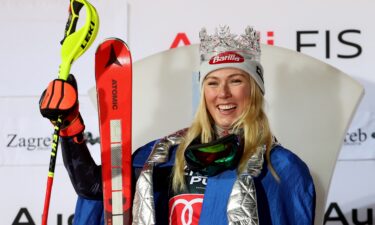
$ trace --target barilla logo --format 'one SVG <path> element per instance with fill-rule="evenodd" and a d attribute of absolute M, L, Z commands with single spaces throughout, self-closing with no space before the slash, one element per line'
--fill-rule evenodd
<path fill-rule="evenodd" d="M 244 57 L 239 54 L 235 52 L 224 52 L 215 56 L 210 59 L 209 64 L 214 64 L 231 63 L 239 63 L 244 62 Z"/>

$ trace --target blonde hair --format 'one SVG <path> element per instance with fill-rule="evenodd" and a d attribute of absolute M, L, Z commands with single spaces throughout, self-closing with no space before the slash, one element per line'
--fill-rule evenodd
<path fill-rule="evenodd" d="M 234 130 L 242 128 L 244 132 L 244 151 L 237 168 L 238 174 L 246 169 L 247 163 L 250 158 L 256 151 L 258 146 L 266 146 L 266 158 L 269 166 L 271 166 L 271 172 L 274 172 L 269 161 L 269 157 L 272 141 L 272 136 L 269 125 L 268 119 L 263 110 L 264 98 L 260 89 L 253 79 L 249 75 L 250 87 L 249 104 L 237 121 L 234 122 L 233 126 Z M 186 149 L 194 139 L 200 136 L 201 143 L 207 143 L 213 140 L 214 137 L 213 120 L 209 114 L 206 105 L 202 87 L 200 102 L 195 117 L 184 138 L 178 148 L 176 154 L 175 164 L 173 168 L 172 188 L 175 192 L 186 189 L 184 173 L 185 164 L 184 153 Z"/>

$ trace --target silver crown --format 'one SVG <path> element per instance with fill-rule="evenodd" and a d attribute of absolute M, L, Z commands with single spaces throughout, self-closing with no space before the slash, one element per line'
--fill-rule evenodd
<path fill-rule="evenodd" d="M 202 28 L 199 34 L 200 38 L 200 50 L 201 60 L 208 60 L 212 55 L 220 52 L 231 51 L 236 51 L 244 53 L 246 58 L 249 58 L 256 61 L 259 61 L 261 52 L 260 45 L 260 33 L 249 26 L 246 26 L 245 33 L 240 35 L 240 36 L 230 33 L 230 28 L 226 25 L 215 29 L 215 33 L 212 35 L 207 34 L 206 28 Z"/>

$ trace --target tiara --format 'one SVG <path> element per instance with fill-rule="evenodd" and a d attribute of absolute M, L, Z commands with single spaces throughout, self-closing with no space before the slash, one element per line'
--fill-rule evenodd
<path fill-rule="evenodd" d="M 236 51 L 244 53 L 246 58 L 249 58 L 256 61 L 260 61 L 260 56 L 261 52 L 260 45 L 260 33 L 249 26 L 246 27 L 245 32 L 238 37 L 237 35 L 231 33 L 229 26 L 225 25 L 215 29 L 215 33 L 212 35 L 207 34 L 206 28 L 202 28 L 199 34 L 200 40 L 200 49 L 201 61 L 207 60 L 214 54 L 219 52 L 232 51 Z"/>

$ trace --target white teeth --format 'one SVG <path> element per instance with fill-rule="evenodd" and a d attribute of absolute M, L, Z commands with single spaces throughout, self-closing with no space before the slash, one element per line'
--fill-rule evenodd
<path fill-rule="evenodd" d="M 221 110 L 227 110 L 232 109 L 236 107 L 236 106 L 231 104 L 229 105 L 218 105 L 218 109 Z"/>

